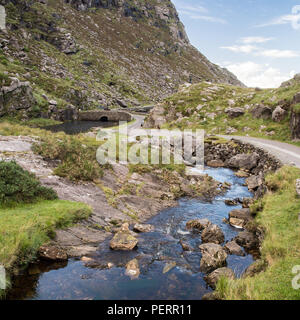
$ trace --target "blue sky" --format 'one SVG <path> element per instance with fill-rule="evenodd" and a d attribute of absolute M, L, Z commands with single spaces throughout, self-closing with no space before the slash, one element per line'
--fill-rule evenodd
<path fill-rule="evenodd" d="M 229 69 L 242 81 L 248 86 L 271 87 L 277 87 L 284 81 L 289 79 L 300 72 L 300 0 L 172 0 L 176 7 L 192 44 L 196 47 L 211 61 Z"/>

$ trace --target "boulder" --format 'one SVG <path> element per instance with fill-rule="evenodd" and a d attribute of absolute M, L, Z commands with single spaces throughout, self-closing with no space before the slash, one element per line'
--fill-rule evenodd
<path fill-rule="evenodd" d="M 298 196 L 300 196 L 300 179 L 297 179 L 296 182 L 296 191 Z"/>
<path fill-rule="evenodd" d="M 245 178 L 249 177 L 249 173 L 243 170 L 239 170 L 239 171 L 235 173 L 236 176 L 240 178 Z"/>
<path fill-rule="evenodd" d="M 252 233 L 247 231 L 243 231 L 242 233 L 241 231 L 235 239 L 236 242 L 243 247 L 248 250 L 250 250 L 257 249 L 257 248 L 259 244 L 257 237 Z"/>
<path fill-rule="evenodd" d="M 204 279 L 211 288 L 215 289 L 218 282 L 222 277 L 228 278 L 233 280 L 236 278 L 234 273 L 232 269 L 225 267 L 217 269 L 208 275 L 204 277 Z"/>
<path fill-rule="evenodd" d="M 154 231 L 154 227 L 152 225 L 148 224 L 135 224 L 133 228 L 134 231 L 137 232 L 146 233 Z"/>
<path fill-rule="evenodd" d="M 244 109 L 240 108 L 227 108 L 226 110 L 225 108 L 225 113 L 227 113 L 230 118 L 236 118 L 245 114 L 245 113 Z"/>
<path fill-rule="evenodd" d="M 126 224 L 123 224 L 119 231 L 115 234 L 113 238 L 110 242 L 110 248 L 114 250 L 128 251 L 132 250 L 137 246 L 138 242 L 138 241 L 130 232 L 128 223 L 124 223 Z"/>
<path fill-rule="evenodd" d="M 21 82 L 18 78 L 10 77 L 10 85 L 2 87 L 0 93 L 0 116 L 7 114 L 14 115 L 17 111 L 22 110 L 27 110 L 34 105 L 36 101 L 33 95 L 32 89 L 29 82 Z"/>
<path fill-rule="evenodd" d="M 300 111 L 294 106 L 293 106 L 291 111 L 290 124 L 290 128 L 291 134 L 293 139 L 300 139 Z"/>
<path fill-rule="evenodd" d="M 257 274 L 264 271 L 266 268 L 266 263 L 262 260 L 257 260 L 248 267 L 245 271 L 242 277 L 243 278 L 249 277 L 253 277 Z"/>
<path fill-rule="evenodd" d="M 183 240 L 180 240 L 180 243 L 182 247 L 183 251 L 192 251 L 192 248 L 188 245 L 190 244 L 185 243 Z"/>
<path fill-rule="evenodd" d="M 264 180 L 263 176 L 259 175 L 255 176 L 253 175 L 246 179 L 246 185 L 247 185 L 249 190 L 255 190 L 259 187 L 264 184 Z"/>
<path fill-rule="evenodd" d="M 297 104 L 300 103 L 300 92 L 298 92 L 298 93 L 294 95 L 293 100 L 293 104 Z"/>
<path fill-rule="evenodd" d="M 243 256 L 245 255 L 244 251 L 241 246 L 239 246 L 235 241 L 231 241 L 227 243 L 226 243 L 224 247 L 225 251 L 229 254 L 232 255 Z"/>
<path fill-rule="evenodd" d="M 240 228 L 244 228 L 249 221 L 253 219 L 250 212 L 250 209 L 244 208 L 245 209 L 240 209 L 234 210 L 229 213 L 229 222 L 232 226 Z"/>
<path fill-rule="evenodd" d="M 207 166 L 215 168 L 224 167 L 225 165 L 223 161 L 221 160 L 210 160 L 212 161 L 208 161 Z"/>
<path fill-rule="evenodd" d="M 203 295 L 202 300 L 205 301 L 212 301 L 221 300 L 221 299 L 217 293 L 215 292 L 210 292 L 208 293 Z"/>
<path fill-rule="evenodd" d="M 250 206 L 253 202 L 253 198 L 243 198 L 242 203 L 242 207 L 245 208 L 250 208 Z"/>
<path fill-rule="evenodd" d="M 189 229 L 197 229 L 201 231 L 202 230 L 208 227 L 212 223 L 207 219 L 193 219 L 195 220 L 191 220 L 186 223 L 186 228 Z"/>
<path fill-rule="evenodd" d="M 276 122 L 281 122 L 285 117 L 287 113 L 283 108 L 280 107 L 282 106 L 277 106 L 273 112 L 272 115 L 272 120 Z"/>
<path fill-rule="evenodd" d="M 223 232 L 222 231 L 218 226 L 214 224 L 210 224 L 209 226 L 205 228 L 202 234 L 201 238 L 203 243 L 212 243 L 221 244 L 225 241 L 225 237 Z"/>
<path fill-rule="evenodd" d="M 137 259 L 134 259 L 130 261 L 126 264 L 126 269 L 125 274 L 131 278 L 133 280 L 138 278 L 140 274 L 139 264 Z"/>
<path fill-rule="evenodd" d="M 199 246 L 202 256 L 200 264 L 200 271 L 202 272 L 209 273 L 215 270 L 216 269 L 226 266 L 226 263 L 227 255 L 225 251 L 220 245 L 212 243 L 206 243 L 208 244 L 203 244 Z"/>
<path fill-rule="evenodd" d="M 239 169 L 243 169 L 250 170 L 257 166 L 258 162 L 260 158 L 259 154 L 255 153 L 247 154 L 239 154 L 229 159 L 228 164 L 229 167 L 232 168 Z"/>
<path fill-rule="evenodd" d="M 52 261 L 64 261 L 68 260 L 68 257 L 66 252 L 62 249 L 55 245 L 44 245 L 39 248 L 38 254 L 40 258 L 45 260 Z"/>
<path fill-rule="evenodd" d="M 251 111 L 253 118 L 261 118 L 265 120 L 270 119 L 272 116 L 272 109 L 269 107 L 262 104 L 257 104 Z"/>
<path fill-rule="evenodd" d="M 238 201 L 234 199 L 227 199 L 229 200 L 225 200 L 225 204 L 229 206 L 236 206 L 238 203 Z"/>

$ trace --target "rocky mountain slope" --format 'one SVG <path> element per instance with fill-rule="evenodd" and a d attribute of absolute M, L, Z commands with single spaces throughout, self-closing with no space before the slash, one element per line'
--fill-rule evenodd
<path fill-rule="evenodd" d="M 146 122 L 146 126 L 150 127 L 187 128 L 202 128 L 213 134 L 225 134 L 246 135 L 269 138 L 282 141 L 300 140 L 300 76 L 298 73 L 294 78 L 282 84 L 281 88 L 275 89 L 244 88 L 231 86 L 224 84 L 216 84 L 205 82 L 192 85 L 188 84 L 181 86 L 178 92 L 164 101 L 153 109 Z"/>
<path fill-rule="evenodd" d="M 193 83 L 205 80 L 242 86 L 236 77 L 226 70 L 211 63 L 191 45 L 173 3 L 168 0 L 147 0 L 143 1 L 123 0 L 1 0 L 0 5 L 5 6 L 6 28 L 0 31 L 0 80 L 2 85 L 0 109 L 0 115 L 18 115 L 22 118 L 44 116 L 63 120 L 66 114 L 60 110 L 91 109 L 100 106 L 119 106 L 124 107 L 150 103 L 158 100 L 174 92 L 180 84 L 187 82 Z"/>

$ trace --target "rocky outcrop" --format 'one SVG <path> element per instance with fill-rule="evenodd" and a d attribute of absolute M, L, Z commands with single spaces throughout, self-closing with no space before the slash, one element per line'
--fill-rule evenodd
<path fill-rule="evenodd" d="M 50 245 L 44 245 L 39 248 L 38 255 L 40 259 L 51 261 L 64 261 L 68 260 L 68 256 L 65 251 L 56 245 Z"/>
<path fill-rule="evenodd" d="M 15 115 L 19 111 L 26 111 L 35 105 L 35 101 L 33 94 L 32 89 L 29 82 L 23 82 L 18 79 L 19 78 L 11 77 L 7 79 L 8 85 L 2 86 L 0 94 L 0 116 L 7 114 L 11 115 Z"/>
<path fill-rule="evenodd" d="M 226 263 L 227 255 L 225 251 L 220 245 L 212 243 L 207 243 L 209 244 L 203 244 L 199 246 L 202 256 L 200 264 L 200 271 L 205 273 L 209 273 L 215 270 L 216 269 L 226 266 Z"/>
<path fill-rule="evenodd" d="M 235 275 L 232 269 L 225 267 L 221 268 L 220 268 L 214 271 L 208 275 L 204 277 L 204 278 L 207 283 L 211 288 L 216 289 L 216 286 L 218 282 L 221 278 L 226 278 L 234 280 L 235 279 Z"/>

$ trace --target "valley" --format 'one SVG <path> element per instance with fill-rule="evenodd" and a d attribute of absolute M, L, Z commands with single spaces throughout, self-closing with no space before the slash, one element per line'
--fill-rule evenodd
<path fill-rule="evenodd" d="M 300 300 L 300 292 L 291 286 L 294 276 L 292 268 L 300 262 L 300 200 L 300 78 L 299 73 L 278 88 L 264 89 L 247 87 L 231 72 L 211 62 L 191 44 L 175 7 L 170 0 L 135 1 L 131 0 L 96 1 L 70 0 L 1 0 L 0 5 L 6 15 L 6 22 L 0 32 L 0 263 L 6 270 L 6 290 L 0 290 L 0 299 L 7 300 L 292 300 Z M 204 130 L 203 146 L 196 145 L 195 139 L 187 143 L 192 155 L 182 153 L 183 163 L 175 163 L 175 140 L 171 142 L 170 163 L 165 163 L 161 154 L 157 163 L 122 163 L 121 147 L 126 144 L 125 155 L 129 156 L 131 147 L 136 147 L 135 157 L 141 156 L 141 148 L 148 143 L 150 129 L 175 130 Z M 97 158 L 98 151 L 115 132 L 118 138 L 116 145 L 116 160 L 102 165 Z M 198 149 L 204 147 L 203 168 L 196 167 L 192 161 Z M 129 134 L 125 137 L 119 131 L 119 119 L 128 123 Z M 164 145 L 151 141 L 147 155 L 152 147 L 162 153 Z M 145 134 L 136 136 L 129 130 L 143 129 Z"/>

